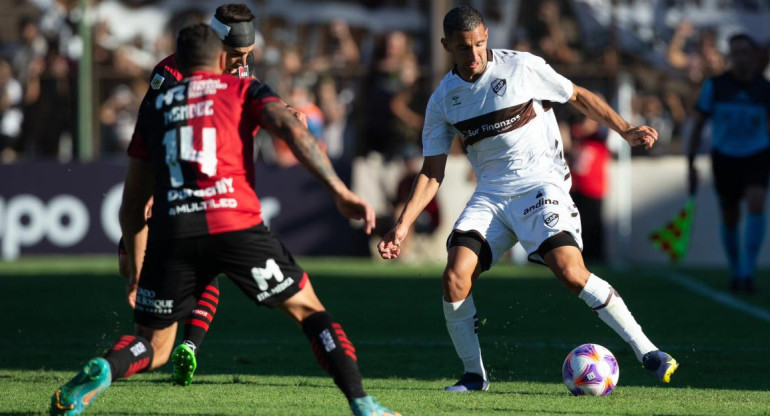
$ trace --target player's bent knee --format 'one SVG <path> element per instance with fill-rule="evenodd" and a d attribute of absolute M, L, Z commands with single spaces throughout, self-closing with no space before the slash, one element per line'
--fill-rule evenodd
<path fill-rule="evenodd" d="M 169 360 L 175 339 L 177 324 L 175 323 L 165 328 L 152 328 L 137 324 L 136 327 L 136 334 L 145 338 L 150 341 L 154 351 L 152 362 L 148 370 L 153 370 L 166 364 Z"/>
<path fill-rule="evenodd" d="M 316 313 L 325 311 L 325 309 L 315 293 L 309 280 L 304 287 L 297 293 L 285 301 L 279 308 L 297 322 L 301 323 L 308 317 Z"/>

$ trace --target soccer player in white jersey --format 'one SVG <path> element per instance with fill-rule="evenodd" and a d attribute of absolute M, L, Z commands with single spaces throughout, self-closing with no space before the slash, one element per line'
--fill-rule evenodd
<path fill-rule="evenodd" d="M 583 262 L 579 215 L 568 193 L 570 176 L 560 154 L 561 146 L 555 118 L 550 113 L 550 102 L 569 103 L 586 115 L 616 130 L 630 145 L 651 148 L 657 139 L 657 132 L 649 126 L 632 126 L 599 97 L 555 72 L 543 59 L 528 53 L 487 49 L 488 31 L 479 12 L 471 7 L 463 6 L 450 10 L 444 18 L 442 43 L 455 65 L 437 87 L 428 104 L 422 138 L 424 162 L 411 194 L 394 228 L 384 236 L 377 248 L 384 259 L 399 257 L 400 245 L 417 216 L 436 194 L 442 181 L 452 138 L 460 132 L 478 180 L 475 192 L 457 221 L 448 241 L 448 260 L 443 276 L 443 309 L 449 334 L 459 357 L 464 362 L 465 372 L 455 385 L 447 387 L 447 391 L 487 390 L 489 382 L 482 360 L 477 331 L 478 327 L 472 289 L 479 275 L 493 265 L 518 241 L 522 244 L 531 261 L 547 265 L 562 283 L 582 300 L 632 348 L 638 360 L 662 382 L 668 383 L 678 364 L 671 356 L 661 351 L 647 338 L 619 295 L 609 283 L 587 270 Z"/>

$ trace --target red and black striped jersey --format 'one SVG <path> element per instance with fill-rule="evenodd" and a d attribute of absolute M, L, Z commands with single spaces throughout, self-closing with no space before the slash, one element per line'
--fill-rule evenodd
<path fill-rule="evenodd" d="M 140 114 L 136 130 L 128 149 L 129 156 L 150 161 L 154 167 L 155 183 L 153 212 L 149 223 L 154 235 L 172 238 L 215 234 L 249 228 L 262 222 L 260 204 L 254 189 L 253 138 L 258 127 L 258 120 L 265 103 L 280 99 L 269 86 L 253 79 L 240 79 L 233 76 L 196 72 L 173 86 L 163 85 Z"/>

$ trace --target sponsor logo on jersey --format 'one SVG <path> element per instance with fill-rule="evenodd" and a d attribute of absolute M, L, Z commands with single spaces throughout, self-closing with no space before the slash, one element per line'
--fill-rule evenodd
<path fill-rule="evenodd" d="M 452 105 L 455 106 L 460 105 L 461 103 L 459 99 L 461 97 L 458 95 L 454 95 L 451 97 L 452 101 Z"/>
<path fill-rule="evenodd" d="M 523 211 L 523 215 L 527 215 L 535 211 L 548 205 L 552 205 L 557 206 L 559 205 L 559 201 L 554 199 L 543 198 L 542 192 L 538 192 L 537 197 L 538 199 L 536 203 L 527 208 Z"/>
<path fill-rule="evenodd" d="M 498 110 L 479 116 L 468 119 L 454 124 L 455 128 L 462 133 L 465 139 L 465 146 L 470 146 L 486 138 L 506 133 L 523 126 L 536 117 L 535 111 L 533 107 L 533 100 L 514 106 Z"/>
<path fill-rule="evenodd" d="M 507 89 L 507 84 L 506 80 L 502 79 L 496 79 L 491 83 L 492 91 L 497 95 L 502 97 L 505 93 Z"/>
<path fill-rule="evenodd" d="M 151 88 L 154 90 L 158 90 L 161 86 L 165 79 L 164 77 L 159 74 L 155 74 L 150 84 Z"/>
<path fill-rule="evenodd" d="M 551 212 L 548 212 L 544 213 L 544 222 L 546 226 L 550 227 L 554 227 L 558 224 L 559 220 L 559 214 Z"/>

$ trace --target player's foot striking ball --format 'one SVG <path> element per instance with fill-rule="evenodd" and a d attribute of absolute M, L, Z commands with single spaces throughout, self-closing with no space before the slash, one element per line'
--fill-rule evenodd
<path fill-rule="evenodd" d="M 175 384 L 183 386 L 187 386 L 191 384 L 194 373 L 197 367 L 197 361 L 195 355 L 191 347 L 184 343 L 177 346 L 172 353 L 172 362 L 173 366 L 172 373 L 172 379 Z"/>
<path fill-rule="evenodd" d="M 80 415 L 100 393 L 110 386 L 112 379 L 110 366 L 106 359 L 100 358 L 96 358 L 87 362 L 78 374 L 63 386 L 56 390 L 52 398 L 50 415 L 65 415 L 69 416 Z"/>
<path fill-rule="evenodd" d="M 644 355 L 643 360 L 643 364 L 646 369 L 653 372 L 659 380 L 665 383 L 669 383 L 672 375 L 677 369 L 679 365 L 677 361 L 673 357 L 666 353 L 659 350 L 652 351 Z"/>

